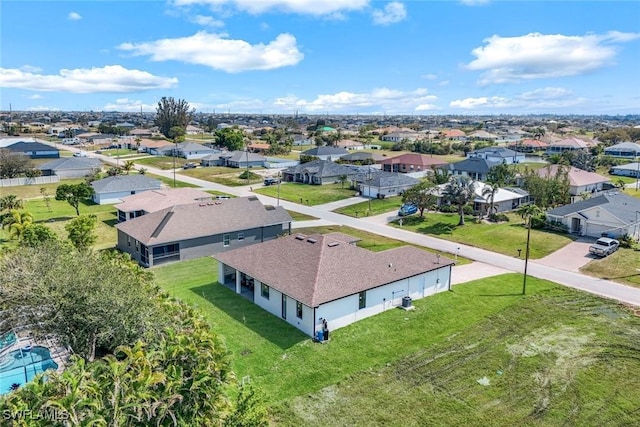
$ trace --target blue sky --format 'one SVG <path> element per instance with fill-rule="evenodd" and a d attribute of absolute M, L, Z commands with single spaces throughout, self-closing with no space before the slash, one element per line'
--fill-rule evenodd
<path fill-rule="evenodd" d="M 434 1 L 306 0 L 210 0 L 132 1 L 5 1 L 0 2 L 0 109 L 26 110 L 125 111 L 153 111 L 162 95 L 185 99 L 200 112 L 287 114 L 452 114 L 640 114 L 640 1 L 533 1 L 452 0 Z"/>

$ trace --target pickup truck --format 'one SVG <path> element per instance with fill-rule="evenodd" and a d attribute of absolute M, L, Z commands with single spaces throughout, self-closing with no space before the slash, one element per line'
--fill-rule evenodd
<path fill-rule="evenodd" d="M 616 251 L 619 247 L 619 241 L 611 238 L 601 237 L 594 244 L 589 247 L 589 253 L 601 257 L 605 257 L 611 254 Z"/>

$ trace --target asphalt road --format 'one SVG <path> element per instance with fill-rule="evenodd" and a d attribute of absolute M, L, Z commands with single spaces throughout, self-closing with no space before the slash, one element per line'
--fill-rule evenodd
<path fill-rule="evenodd" d="M 507 256 L 482 249 L 436 238 L 385 225 L 379 216 L 358 219 L 338 214 L 319 206 L 306 206 L 261 195 L 257 195 L 264 204 L 280 205 L 289 210 L 313 216 L 324 222 L 344 225 L 378 234 L 403 241 L 447 252 L 454 258 L 456 254 L 503 270 L 522 273 L 524 269 L 524 259 Z M 528 275 L 547 280 L 573 288 L 640 307 L 640 289 L 593 277 L 560 268 L 549 262 L 545 263 L 529 260 L 527 271 Z M 196 185 L 205 189 L 215 190 L 238 196 L 256 195 L 246 187 L 230 187 L 182 175 L 178 172 L 175 179 Z M 143 166 L 151 173 L 173 179 L 174 172 Z M 107 156 L 88 153 L 88 157 L 94 157 L 111 164 L 116 164 L 116 159 Z M 574 256 L 576 254 L 557 253 L 557 257 Z M 72 151 L 81 151 L 72 147 L 64 147 Z M 335 203 L 330 205 L 330 209 L 335 209 Z M 351 200 L 343 203 L 349 203 L 358 200 Z"/>

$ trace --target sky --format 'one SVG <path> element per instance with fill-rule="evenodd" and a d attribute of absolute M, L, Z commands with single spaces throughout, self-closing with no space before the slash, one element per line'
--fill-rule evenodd
<path fill-rule="evenodd" d="M 477 114 L 640 114 L 640 1 L 556 1 L 442 0 L 384 1 L 362 0 L 243 0 L 51 1 L 3 0 L 0 4 L 0 111 L 90 111 L 153 112 L 162 96 L 184 99 L 202 113 L 416 115 Z"/>

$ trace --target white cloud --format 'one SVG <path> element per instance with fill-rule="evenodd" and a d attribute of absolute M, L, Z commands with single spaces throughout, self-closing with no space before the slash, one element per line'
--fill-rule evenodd
<path fill-rule="evenodd" d="M 70 12 L 68 15 L 68 20 L 76 21 L 82 19 L 82 17 L 79 13 L 75 12 Z"/>
<path fill-rule="evenodd" d="M 546 111 L 558 109 L 569 108 L 584 105 L 588 100 L 582 97 L 575 97 L 572 91 L 564 88 L 556 87 L 545 87 L 545 88 L 533 90 L 509 97 L 481 97 L 475 98 L 471 97 L 463 99 L 451 101 L 449 107 L 467 110 L 494 110 L 501 109 L 511 111 L 525 112 L 538 111 Z"/>
<path fill-rule="evenodd" d="M 340 14 L 344 12 L 361 10 L 368 5 L 369 0 L 174 0 L 175 6 L 204 5 L 211 6 L 214 10 L 231 9 L 252 14 L 259 14 L 274 10 L 280 12 L 320 16 L 325 15 L 333 15 Z"/>
<path fill-rule="evenodd" d="M 33 94 L 29 96 L 26 98 L 34 100 L 37 99 L 42 99 L 43 97 L 42 95 L 38 94 Z"/>
<path fill-rule="evenodd" d="M 558 34 L 547 35 L 535 33 L 514 37 L 503 37 L 496 35 L 484 40 L 485 45 L 474 49 L 471 53 L 477 58 L 466 65 L 469 70 L 487 70 L 482 75 L 479 82 L 483 84 L 514 82 L 525 79 L 550 78 L 578 75 L 610 65 L 617 53 L 617 46 L 612 44 L 626 42 L 640 37 L 638 33 L 610 32 L 604 35 L 569 36 Z"/>
<path fill-rule="evenodd" d="M 191 22 L 203 26 L 213 27 L 215 28 L 224 27 L 224 22 L 211 16 L 197 15 L 191 18 Z"/>
<path fill-rule="evenodd" d="M 491 1 L 489 0 L 460 0 L 461 3 L 468 6 L 474 6 L 485 5 L 489 3 Z"/>
<path fill-rule="evenodd" d="M 435 80 L 439 77 L 435 74 L 429 73 L 431 74 L 426 74 L 419 76 L 422 78 L 428 80 Z"/>
<path fill-rule="evenodd" d="M 448 86 L 450 84 L 450 80 L 443 80 L 438 83 L 439 86 Z"/>
<path fill-rule="evenodd" d="M 48 75 L 23 71 L 19 69 L 0 68 L 0 86 L 37 91 L 83 93 L 114 92 L 128 92 L 170 88 L 178 85 L 178 78 L 156 76 L 145 71 L 127 69 L 119 65 L 109 65 L 101 68 L 81 69 L 63 69 L 56 75 Z"/>
<path fill-rule="evenodd" d="M 289 110 L 299 109 L 310 113 L 327 111 L 332 113 L 367 111 L 385 111 L 389 113 L 405 113 L 415 111 L 423 111 L 438 108 L 431 103 L 438 98 L 428 94 L 427 89 L 421 88 L 411 91 L 403 91 L 384 88 L 378 88 L 369 92 L 359 93 L 344 91 L 331 94 L 321 94 L 311 101 L 293 96 L 288 96 L 276 99 L 274 103 L 274 107 L 283 108 Z"/>
<path fill-rule="evenodd" d="M 269 70 L 294 65 L 301 61 L 304 56 L 298 49 L 295 37 L 289 34 L 280 34 L 272 41 L 267 44 L 263 43 L 252 45 L 243 40 L 228 39 L 223 35 L 210 33 L 203 31 L 188 37 L 172 39 L 162 39 L 151 42 L 131 43 L 124 43 L 117 47 L 138 56 L 149 55 L 153 61 L 164 61 L 173 60 L 202 65 L 232 73 L 253 70 Z"/>
<path fill-rule="evenodd" d="M 36 106 L 34 107 L 30 107 L 26 109 L 29 111 L 43 111 L 41 112 L 50 111 L 61 111 L 61 109 L 56 107 L 40 106 Z"/>
<path fill-rule="evenodd" d="M 100 109 L 103 111 L 108 111 L 131 112 L 140 112 L 141 110 L 144 112 L 152 112 L 156 110 L 156 104 L 146 104 L 139 100 L 133 100 L 126 98 L 119 98 L 113 103 L 109 103 L 105 105 Z"/>
<path fill-rule="evenodd" d="M 407 14 L 406 9 L 403 3 L 396 1 L 392 1 L 394 2 L 387 3 L 383 9 L 374 9 L 372 13 L 373 22 L 377 25 L 388 25 L 400 22 L 405 19 Z"/>

